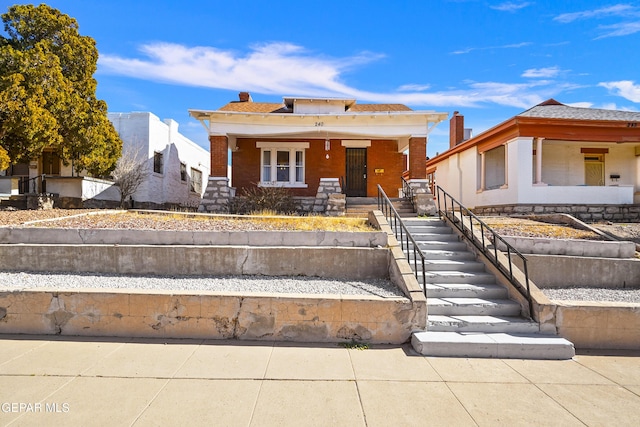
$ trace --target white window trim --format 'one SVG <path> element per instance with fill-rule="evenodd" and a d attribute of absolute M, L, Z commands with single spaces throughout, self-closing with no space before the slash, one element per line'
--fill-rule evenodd
<path fill-rule="evenodd" d="M 274 187 L 297 188 L 308 188 L 306 181 L 306 154 L 305 150 L 309 148 L 309 142 L 286 142 L 264 141 L 258 141 L 255 146 L 261 149 L 260 154 L 260 181 L 258 184 L 259 187 Z M 274 179 L 277 175 L 277 151 L 289 151 L 289 181 L 278 181 Z M 264 150 L 271 150 L 271 176 L 272 180 L 268 181 L 263 181 L 264 159 Z M 296 152 L 302 152 L 303 160 L 303 182 L 294 181 L 296 174 Z"/>

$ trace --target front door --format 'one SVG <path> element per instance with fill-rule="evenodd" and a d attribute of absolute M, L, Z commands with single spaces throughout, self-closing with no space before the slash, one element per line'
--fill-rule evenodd
<path fill-rule="evenodd" d="M 60 175 L 60 163 L 61 161 L 59 157 L 56 153 L 48 151 L 44 151 L 42 154 L 42 173 L 46 175 Z"/>
<path fill-rule="evenodd" d="M 367 193 L 367 189 L 366 148 L 346 148 L 346 176 L 344 193 L 349 197 L 366 197 Z"/>

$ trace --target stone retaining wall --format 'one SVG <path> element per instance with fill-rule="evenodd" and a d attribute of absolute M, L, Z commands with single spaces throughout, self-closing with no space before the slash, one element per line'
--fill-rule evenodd
<path fill-rule="evenodd" d="M 503 215 L 526 214 L 541 214 L 562 213 L 569 214 L 576 217 L 585 222 L 609 221 L 616 222 L 636 222 L 640 221 L 640 205 L 636 204 L 632 205 L 618 205 L 614 206 L 608 205 L 537 205 L 519 204 L 515 205 L 481 206 L 473 208 L 472 211 L 477 215 Z"/>

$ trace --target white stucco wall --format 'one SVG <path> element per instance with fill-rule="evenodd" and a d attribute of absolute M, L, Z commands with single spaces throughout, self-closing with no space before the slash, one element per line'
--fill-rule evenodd
<path fill-rule="evenodd" d="M 192 168 L 196 169 L 201 171 L 205 183 L 210 171 L 210 159 L 209 152 L 178 132 L 178 123 L 171 119 L 161 120 L 153 114 L 148 112 L 133 112 L 131 113 L 109 113 L 109 118 L 123 141 L 123 151 L 139 148 L 139 155 L 145 159 L 145 166 L 147 170 L 147 178 L 132 197 L 138 202 L 169 203 L 190 206 L 197 206 L 205 189 L 205 184 L 199 194 L 190 191 L 189 182 Z M 163 154 L 163 165 L 161 173 L 154 173 L 153 168 L 155 151 Z M 180 163 L 185 163 L 188 176 L 186 181 L 181 181 L 180 170 Z"/>
<path fill-rule="evenodd" d="M 511 140 L 506 145 L 508 163 L 506 172 L 507 180 L 505 187 L 478 191 L 480 179 L 480 166 L 479 155 L 475 147 L 449 157 L 436 165 L 436 179 L 438 184 L 464 205 L 470 208 L 481 206 L 520 204 L 627 204 L 634 203 L 634 193 L 640 190 L 640 157 L 635 157 L 635 147 L 631 145 L 575 142 L 547 142 L 543 144 L 542 157 L 542 181 L 548 185 L 540 186 L 534 185 L 535 159 L 533 155 L 534 145 L 533 139 L 528 137 Z M 609 152 L 605 156 L 605 186 L 585 186 L 584 154 L 579 150 L 584 147 L 608 148 Z M 497 181 L 497 173 L 503 173 L 501 167 L 497 170 L 489 173 L 489 183 Z M 610 174 L 619 174 L 620 178 L 617 182 L 610 179 Z M 640 199 L 640 194 L 635 194 L 636 204 Z M 488 167 L 495 162 L 486 162 Z"/>

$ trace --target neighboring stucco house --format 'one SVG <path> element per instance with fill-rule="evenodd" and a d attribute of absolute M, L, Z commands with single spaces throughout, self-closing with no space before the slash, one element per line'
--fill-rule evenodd
<path fill-rule="evenodd" d="M 133 196 L 134 206 L 138 208 L 168 208 L 181 207 L 198 208 L 204 189 L 203 183 L 210 172 L 208 151 L 194 143 L 178 132 L 178 124 L 170 118 L 162 121 L 152 113 L 146 112 L 109 113 L 108 117 L 123 141 L 123 153 L 135 152 L 148 171 L 145 180 Z M 111 180 L 88 177 L 81 171 L 75 171 L 72 164 L 65 166 L 61 160 L 53 151 L 45 150 L 42 156 L 28 163 L 12 166 L 0 175 L 0 198 L 14 198 L 18 207 L 27 200 L 35 200 L 35 204 L 29 207 L 40 207 L 43 198 L 51 199 L 55 207 L 68 208 L 91 208 L 118 207 L 120 203 L 120 193 Z"/>
<path fill-rule="evenodd" d="M 540 213 L 557 212 L 570 213 L 586 220 L 611 219 L 609 220 L 640 219 L 640 119 L 640 113 L 588 108 L 570 107 L 550 99 L 474 137 L 464 141 L 464 118 L 456 112 L 450 120 L 450 149 L 427 161 L 427 173 L 440 186 L 465 206 L 479 213 Z"/>
<path fill-rule="evenodd" d="M 339 193 L 351 197 L 376 196 L 379 184 L 390 197 L 397 197 L 403 173 L 408 170 L 408 177 L 414 186 L 424 186 L 427 136 L 434 126 L 447 118 L 449 114 L 426 111 L 414 111 L 402 104 L 359 104 L 353 99 L 285 97 L 282 103 L 254 102 L 248 92 L 240 92 L 238 101 L 231 102 L 217 110 L 190 110 L 190 115 L 203 123 L 209 133 L 212 170 L 202 208 L 208 211 L 224 210 L 225 202 L 234 193 L 228 187 L 234 187 L 240 196 L 246 188 L 276 186 L 288 188 L 295 197 L 320 200 L 325 193 Z M 323 209 L 316 204 L 314 211 Z M 232 170 L 228 177 L 228 164 Z"/>
<path fill-rule="evenodd" d="M 181 207 L 197 208 L 205 189 L 206 179 L 210 172 L 210 159 L 208 151 L 187 138 L 178 132 L 178 123 L 171 119 L 161 120 L 150 112 L 132 112 L 130 113 L 109 113 L 108 117 L 123 141 L 123 153 L 136 153 L 141 160 L 145 162 L 147 170 L 146 178 L 132 197 L 136 208 L 151 208 L 162 209 Z"/>

